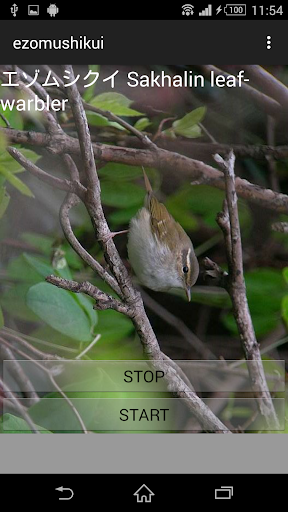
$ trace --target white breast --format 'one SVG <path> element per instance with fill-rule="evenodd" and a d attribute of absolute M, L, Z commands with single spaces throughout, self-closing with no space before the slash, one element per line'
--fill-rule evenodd
<path fill-rule="evenodd" d="M 175 259 L 168 246 L 159 243 L 151 231 L 150 220 L 150 214 L 145 207 L 138 212 L 137 216 L 132 219 L 130 224 L 128 242 L 128 256 L 133 269 L 141 284 L 151 289 L 158 291 L 163 291 L 175 287 L 182 287 L 183 285 L 176 268 Z"/>

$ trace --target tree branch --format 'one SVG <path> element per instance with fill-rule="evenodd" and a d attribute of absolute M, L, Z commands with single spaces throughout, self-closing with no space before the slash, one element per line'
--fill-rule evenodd
<path fill-rule="evenodd" d="M 262 67 L 258 65 L 243 65 L 242 68 L 247 71 L 250 76 L 256 85 L 261 88 L 264 93 L 275 100 L 286 110 L 288 109 L 288 90 L 287 86 L 282 83 L 274 76 Z"/>
<path fill-rule="evenodd" d="M 204 182 L 209 185 L 225 191 L 225 183 L 223 174 L 212 167 L 198 160 L 192 159 L 178 153 L 159 148 L 157 152 L 143 149 L 128 148 L 94 143 L 93 148 L 95 158 L 104 162 L 108 162 L 123 163 L 128 165 L 160 168 L 165 176 L 173 172 L 177 169 L 185 179 L 200 183 Z M 10 142 L 25 144 L 34 146 L 45 147 L 53 154 L 62 154 L 68 153 L 79 156 L 80 149 L 78 140 L 63 133 L 52 136 L 38 132 L 27 132 L 8 129 L 0 126 L 0 132 L 3 132 Z M 288 196 L 253 184 L 246 180 L 236 177 L 236 190 L 238 195 L 242 198 L 260 205 L 261 206 L 282 213 L 288 214 Z M 288 155 L 287 147 L 282 154 L 280 149 L 281 158 Z M 61 188 L 67 190 L 67 186 Z M 214 152 L 217 149 L 215 144 Z"/>
<path fill-rule="evenodd" d="M 113 309 L 128 316 L 131 314 L 127 306 L 123 304 L 119 301 L 111 296 L 102 291 L 87 281 L 80 283 L 72 280 L 68 280 L 63 278 L 52 275 L 46 277 L 47 282 L 56 286 L 63 289 L 76 293 L 84 293 L 88 295 L 94 299 L 97 304 L 93 307 L 98 310 L 102 310 Z"/>
<path fill-rule="evenodd" d="M 0 347 L 0 354 L 2 361 L 10 361 L 8 368 L 8 370 L 19 387 L 21 392 L 23 393 L 27 400 L 26 401 L 29 406 L 31 406 L 36 403 L 40 400 L 30 380 L 25 373 L 21 365 L 15 358 L 11 350 L 6 346 L 2 344 Z"/>
<path fill-rule="evenodd" d="M 201 263 L 201 273 L 203 276 L 203 280 L 214 286 L 218 286 L 223 288 L 227 290 L 229 285 L 229 277 L 228 273 L 219 267 L 219 265 L 205 256 Z"/>
<path fill-rule="evenodd" d="M 86 435 L 88 432 L 84 423 L 80 415 L 73 402 L 68 398 L 64 392 L 55 380 L 52 371 L 48 369 L 42 364 L 38 361 L 32 358 L 22 351 L 15 347 L 13 347 L 13 351 L 14 351 L 26 359 L 30 361 L 36 366 L 42 370 L 43 372 L 47 374 L 51 382 L 54 387 L 68 404 L 78 420 L 82 430 Z M 1 338 L 0 341 L 9 347 L 9 345 L 7 341 Z M 28 414 L 26 413 L 28 419 L 30 419 Z M 28 423 L 30 426 L 30 423 L 26 420 Z M 35 433 L 39 433 L 37 430 Z"/>
<path fill-rule="evenodd" d="M 246 359 L 250 361 L 248 367 L 253 391 L 258 399 L 257 402 L 260 412 L 265 419 L 269 428 L 274 429 L 279 428 L 279 423 L 274 408 L 267 384 L 258 343 L 256 337 L 250 313 L 246 295 L 246 288 L 243 270 L 242 247 L 237 202 L 237 196 L 235 188 L 235 176 L 234 171 L 235 157 L 232 150 L 225 161 L 217 155 L 216 161 L 222 166 L 225 175 L 226 193 L 226 198 L 229 215 L 229 224 L 227 220 L 227 212 L 224 212 L 225 222 L 220 223 L 221 230 L 225 224 L 225 242 L 230 237 L 229 247 L 226 248 L 229 255 L 229 277 L 228 290 L 232 302 L 234 315 Z"/>
<path fill-rule="evenodd" d="M 268 114 L 275 117 L 279 117 L 283 114 L 282 109 L 280 104 L 268 95 L 264 94 L 256 89 L 242 82 L 241 91 L 249 98 L 253 100 L 262 110 Z M 201 65 L 200 67 L 204 75 L 209 79 L 212 70 L 215 74 L 215 76 L 223 75 L 226 77 L 230 74 L 212 65 Z M 243 69 L 247 68 L 247 66 L 242 66 Z"/>
<path fill-rule="evenodd" d="M 115 122 L 119 124 L 134 135 L 141 141 L 143 145 L 151 150 L 158 150 L 157 145 L 152 142 L 147 135 L 141 132 L 118 116 L 109 111 L 105 111 L 101 109 L 91 105 L 83 100 L 83 105 L 85 109 L 99 114 L 105 117 L 109 120 Z"/>
<path fill-rule="evenodd" d="M 10 399 L 15 407 L 18 413 L 26 422 L 34 434 L 40 434 L 25 408 L 22 404 L 20 400 L 18 399 L 14 393 L 13 394 L 7 385 L 4 382 L 0 377 L 0 384 L 3 390 L 4 394 L 5 397 Z"/>
<path fill-rule="evenodd" d="M 212 360 L 217 358 L 205 345 L 186 325 L 181 319 L 177 317 L 166 309 L 160 304 L 151 297 L 142 289 L 141 294 L 145 305 L 159 317 L 163 319 L 167 324 L 175 328 L 194 350 L 199 354 L 205 359 L 209 359 Z"/>
<path fill-rule="evenodd" d="M 79 203 L 79 198 L 74 194 L 69 193 L 66 197 L 61 207 L 59 216 L 62 229 L 67 240 L 71 246 L 83 261 L 105 281 L 121 298 L 122 293 L 114 277 L 109 274 L 102 266 L 99 262 L 92 257 L 83 247 L 78 240 L 74 234 L 72 229 L 69 217 L 69 212 L 71 208 Z"/>
<path fill-rule="evenodd" d="M 35 164 L 30 161 L 19 151 L 13 147 L 6 147 L 8 153 L 21 165 L 28 171 L 39 179 L 53 187 L 63 190 L 76 193 L 81 198 L 85 192 L 85 188 L 78 182 L 73 182 L 66 179 L 61 179 L 47 173 L 41 169 Z"/>

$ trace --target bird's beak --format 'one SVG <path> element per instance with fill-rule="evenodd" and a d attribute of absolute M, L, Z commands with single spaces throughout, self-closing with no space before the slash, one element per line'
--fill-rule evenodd
<path fill-rule="evenodd" d="M 186 295 L 189 303 L 191 300 L 191 288 L 190 286 L 186 286 L 185 289 Z"/>

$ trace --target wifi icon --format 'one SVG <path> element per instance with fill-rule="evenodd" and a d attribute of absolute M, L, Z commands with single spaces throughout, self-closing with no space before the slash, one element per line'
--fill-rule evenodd
<path fill-rule="evenodd" d="M 182 15 L 187 15 L 185 16 L 193 15 L 194 13 L 194 6 L 190 4 L 184 4 L 182 7 Z"/>

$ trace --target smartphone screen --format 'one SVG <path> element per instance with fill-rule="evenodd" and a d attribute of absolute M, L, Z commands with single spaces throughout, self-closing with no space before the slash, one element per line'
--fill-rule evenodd
<path fill-rule="evenodd" d="M 153 507 L 169 504 L 173 498 L 185 506 L 197 499 L 206 506 L 222 498 L 245 504 L 249 487 L 253 503 L 264 504 L 263 482 L 273 497 L 287 474 L 287 432 L 288 290 L 288 69 L 285 42 L 288 15 L 286 5 L 210 4 L 141 5 L 141 11 L 127 4 L 87 6 L 48 3 L 39 5 L 4 3 L 1 22 L 0 114 L 0 474 L 8 495 L 18 486 L 14 502 L 40 504 L 36 489 L 42 487 L 48 505 L 64 501 L 81 504 L 89 500 L 107 505 L 148 503 Z"/>

